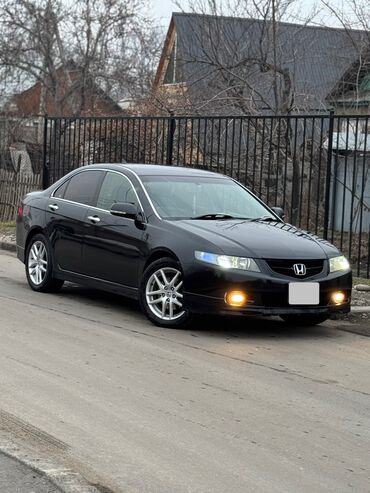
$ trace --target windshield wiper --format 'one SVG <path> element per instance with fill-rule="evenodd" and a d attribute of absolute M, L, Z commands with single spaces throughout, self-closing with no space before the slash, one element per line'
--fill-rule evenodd
<path fill-rule="evenodd" d="M 201 216 L 192 217 L 189 219 L 196 220 L 208 220 L 227 219 L 245 219 L 233 216 L 228 214 L 220 213 L 208 213 L 210 214 L 199 215 Z"/>
<path fill-rule="evenodd" d="M 269 216 L 265 216 L 254 218 L 242 217 L 234 216 L 229 214 L 219 213 L 210 213 L 202 215 L 198 216 L 192 217 L 189 219 L 196 220 L 208 220 L 231 219 L 235 219 L 239 220 L 253 222 L 262 221 L 271 222 L 269 221 L 278 222 L 278 220 L 274 218 Z"/>

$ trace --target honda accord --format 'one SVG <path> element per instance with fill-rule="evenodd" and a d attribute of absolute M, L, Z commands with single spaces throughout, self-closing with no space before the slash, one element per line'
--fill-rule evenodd
<path fill-rule="evenodd" d="M 138 300 L 145 315 L 155 324 L 165 327 L 185 327 L 196 313 L 228 315 L 274 315 L 296 325 L 313 325 L 323 322 L 332 314 L 350 312 L 352 276 L 348 261 L 336 247 L 316 236 L 284 222 L 280 208 L 270 208 L 246 188 L 232 178 L 204 170 L 156 165 L 122 164 L 100 164 L 77 168 L 46 190 L 27 194 L 19 208 L 17 223 L 17 256 L 25 264 L 28 283 L 35 292 L 56 292 L 67 281 L 115 292 Z"/>

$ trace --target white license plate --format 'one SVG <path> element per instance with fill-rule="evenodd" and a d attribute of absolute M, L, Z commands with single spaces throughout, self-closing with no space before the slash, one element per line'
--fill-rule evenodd
<path fill-rule="evenodd" d="M 318 305 L 320 300 L 320 292 L 319 283 L 311 282 L 301 282 L 297 283 L 289 283 L 289 305 Z"/>

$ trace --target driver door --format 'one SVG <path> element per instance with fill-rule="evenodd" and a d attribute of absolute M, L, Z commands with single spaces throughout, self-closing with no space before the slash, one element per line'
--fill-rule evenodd
<path fill-rule="evenodd" d="M 139 261 L 145 249 L 144 231 L 137 226 L 134 220 L 122 217 L 113 216 L 109 211 L 114 203 L 125 202 L 133 203 L 140 211 L 140 205 L 135 190 L 127 177 L 119 172 L 108 171 L 103 181 L 97 199 L 96 207 L 89 209 L 87 216 L 88 225 L 84 240 L 83 255 L 84 273 L 89 276 L 98 279 L 136 288 L 139 284 L 138 275 Z"/>

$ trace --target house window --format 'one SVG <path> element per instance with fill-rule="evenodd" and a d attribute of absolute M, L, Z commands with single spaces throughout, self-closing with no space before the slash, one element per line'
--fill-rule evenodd
<path fill-rule="evenodd" d="M 171 53 L 169 59 L 166 72 L 165 74 L 163 84 L 174 84 L 182 82 L 182 79 L 180 71 L 180 66 L 178 57 L 177 46 L 177 36 L 176 36 L 173 44 Z"/>
<path fill-rule="evenodd" d="M 370 74 L 366 74 L 362 80 L 359 85 L 359 89 L 361 92 L 365 92 L 370 91 Z"/>

